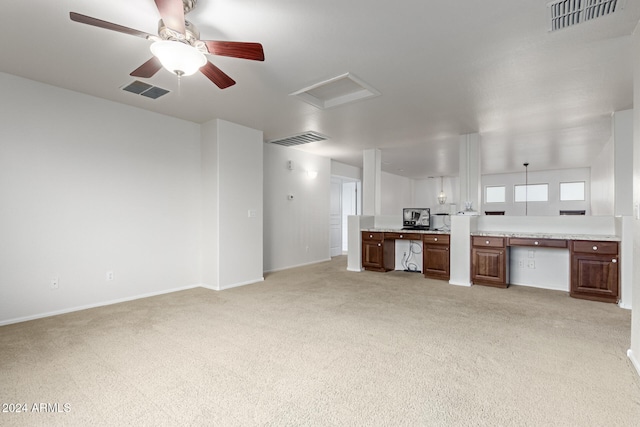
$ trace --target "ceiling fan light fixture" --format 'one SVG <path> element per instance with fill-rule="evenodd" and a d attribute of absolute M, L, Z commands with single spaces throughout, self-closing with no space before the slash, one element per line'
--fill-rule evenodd
<path fill-rule="evenodd" d="M 175 41 L 164 40 L 154 42 L 150 48 L 153 55 L 158 58 L 164 68 L 176 75 L 181 76 L 188 76 L 197 72 L 200 68 L 206 64 L 207 60 L 204 54 L 192 46 L 181 42 Z"/>

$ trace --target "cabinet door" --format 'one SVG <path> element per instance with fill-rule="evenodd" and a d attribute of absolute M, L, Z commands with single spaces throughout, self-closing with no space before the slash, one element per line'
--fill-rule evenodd
<path fill-rule="evenodd" d="M 472 248 L 472 283 L 477 284 L 506 288 L 506 260 L 505 249 L 475 248 Z"/>
<path fill-rule="evenodd" d="M 384 267 L 383 250 L 383 243 L 380 241 L 372 241 L 364 240 L 362 243 L 362 264 L 365 269 L 368 269 L 381 271 L 385 271 Z"/>
<path fill-rule="evenodd" d="M 423 272 L 425 277 L 441 279 L 449 279 L 450 275 L 450 253 L 448 245 L 429 245 L 425 244 L 423 248 Z"/>
<path fill-rule="evenodd" d="M 614 303 L 618 301 L 619 278 L 617 256 L 596 256 L 577 253 L 573 253 L 571 260 L 571 288 L 570 295 L 573 297 Z"/>

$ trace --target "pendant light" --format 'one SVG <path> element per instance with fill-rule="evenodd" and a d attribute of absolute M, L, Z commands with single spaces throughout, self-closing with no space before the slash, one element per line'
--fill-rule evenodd
<path fill-rule="evenodd" d="M 528 212 L 528 166 L 529 164 L 530 163 L 526 162 L 522 164 L 525 168 L 525 216 L 527 216 Z"/>
<path fill-rule="evenodd" d="M 443 178 L 441 175 L 441 190 L 437 198 L 438 202 L 440 205 L 444 205 L 447 199 L 447 197 L 443 190 Z"/>

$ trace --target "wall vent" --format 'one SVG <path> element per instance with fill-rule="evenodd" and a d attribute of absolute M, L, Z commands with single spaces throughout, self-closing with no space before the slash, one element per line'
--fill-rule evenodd
<path fill-rule="evenodd" d="M 152 99 L 156 99 L 170 92 L 165 89 L 155 86 L 154 86 L 137 80 L 121 88 L 125 91 L 144 96 Z"/>
<path fill-rule="evenodd" d="M 622 9 L 624 0 L 557 0 L 547 4 L 550 20 L 549 31 L 556 31 L 562 29 L 614 13 L 617 9 Z"/>
<path fill-rule="evenodd" d="M 276 144 L 284 146 L 294 146 L 320 141 L 327 140 L 328 137 L 317 132 L 311 131 L 303 133 L 284 138 L 276 139 L 268 141 L 269 143 Z"/>

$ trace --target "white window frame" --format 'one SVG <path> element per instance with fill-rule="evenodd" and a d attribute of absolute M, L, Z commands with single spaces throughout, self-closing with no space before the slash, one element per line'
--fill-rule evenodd
<path fill-rule="evenodd" d="M 497 185 L 493 186 L 485 186 L 485 202 L 486 204 L 495 203 L 506 203 L 506 186 L 502 185 Z M 489 200 L 488 193 L 490 188 L 501 188 L 502 190 L 502 200 L 500 201 L 495 201 Z"/>
<path fill-rule="evenodd" d="M 562 201 L 585 201 L 586 199 L 586 182 L 584 181 L 573 181 L 571 182 L 560 182 L 559 185 L 559 200 Z M 582 198 L 563 198 L 563 184 L 582 184 Z"/>
<path fill-rule="evenodd" d="M 549 201 L 549 183 L 540 183 L 538 184 L 520 184 L 514 185 L 514 203 L 545 202 Z M 531 189 L 536 187 L 545 188 L 546 195 L 546 199 L 531 199 Z M 519 188 L 525 188 L 526 194 L 525 198 L 519 198 Z"/>

